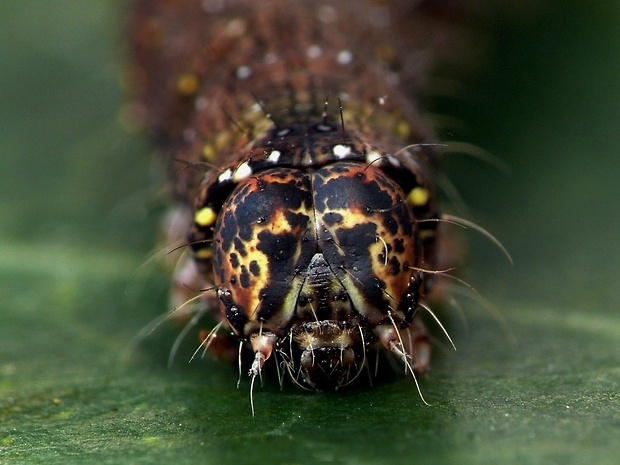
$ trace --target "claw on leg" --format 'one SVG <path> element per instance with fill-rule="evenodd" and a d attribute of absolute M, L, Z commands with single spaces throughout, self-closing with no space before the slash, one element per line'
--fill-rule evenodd
<path fill-rule="evenodd" d="M 250 400 L 253 417 L 255 414 L 253 396 L 253 394 L 255 379 L 260 376 L 265 362 L 269 359 L 273 351 L 277 337 L 276 335 L 270 332 L 261 332 L 250 335 L 250 341 L 252 349 L 255 354 L 255 358 L 250 369 L 249 374 L 251 378 L 250 393 Z"/>
<path fill-rule="evenodd" d="M 252 349 L 255 354 L 255 358 L 250 370 L 250 376 L 256 376 L 260 375 L 263 366 L 267 359 L 269 359 L 273 351 L 277 337 L 275 334 L 268 332 L 261 332 L 250 335 L 250 341 Z"/>
<path fill-rule="evenodd" d="M 412 342 L 409 351 L 406 350 L 401 337 L 401 332 L 395 325 L 383 324 L 376 327 L 375 332 L 383 346 L 392 353 L 402 360 L 412 359 L 413 363 L 413 367 L 418 374 L 423 374 L 429 368 L 431 347 L 426 328 L 419 318 L 415 318 L 409 327 L 401 331 L 406 331 L 408 336 Z"/>
<path fill-rule="evenodd" d="M 390 318 L 392 324 L 383 324 L 376 327 L 374 331 L 385 348 L 395 355 L 402 361 L 405 366 L 405 374 L 408 370 L 412 376 L 421 399 L 426 405 L 429 405 L 424 398 L 415 373 L 421 374 L 428 369 L 430 358 L 430 344 L 428 340 L 424 326 L 418 318 L 414 319 L 411 325 L 405 331 L 409 331 L 413 341 L 411 354 L 406 351 L 400 332 L 392 318 Z M 413 367 L 410 361 L 413 360 Z"/>

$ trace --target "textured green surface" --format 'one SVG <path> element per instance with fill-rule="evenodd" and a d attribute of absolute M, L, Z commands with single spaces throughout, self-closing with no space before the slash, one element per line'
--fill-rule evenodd
<path fill-rule="evenodd" d="M 472 129 L 468 138 L 497 154 L 511 166 L 513 174 L 502 176 L 476 162 L 452 161 L 447 168 L 479 220 L 503 241 L 516 259 L 512 270 L 489 244 L 472 235 L 470 279 L 505 317 L 505 326 L 463 298 L 467 327 L 456 316 L 446 317 L 459 350 L 455 353 L 437 351 L 431 375 L 422 385 L 430 407 L 421 404 L 410 380 L 345 393 L 312 395 L 268 385 L 255 391 L 257 417 L 251 418 L 246 383 L 236 390 L 236 369 L 215 362 L 164 369 L 169 336 L 160 334 L 126 360 L 126 348 L 144 323 L 165 308 L 166 279 L 154 265 L 141 266 L 154 244 L 157 196 L 147 149 L 138 138 L 124 134 L 115 118 L 120 104 L 120 19 L 112 1 L 11 1 L 0 3 L 0 463 L 432 463 L 613 464 L 620 454 L 620 252 L 618 245 L 620 150 L 620 10 L 615 2 L 549 2 L 535 19 L 506 22 L 499 27 L 495 58 L 481 80 L 455 106 Z"/>

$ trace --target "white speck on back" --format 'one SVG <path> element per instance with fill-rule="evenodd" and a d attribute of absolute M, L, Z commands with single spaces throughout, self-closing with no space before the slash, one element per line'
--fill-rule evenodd
<path fill-rule="evenodd" d="M 222 183 L 231 180 L 232 176 L 232 170 L 230 169 L 226 169 L 225 171 L 221 173 L 218 177 L 218 182 Z"/>
<path fill-rule="evenodd" d="M 318 45 L 311 45 L 306 51 L 306 55 L 310 58 L 317 58 L 321 56 L 323 52 L 321 47 Z"/>
<path fill-rule="evenodd" d="M 281 152 L 277 150 L 273 150 L 267 157 L 267 160 L 271 163 L 276 163 L 278 162 L 281 155 Z"/>
<path fill-rule="evenodd" d="M 383 158 L 381 154 L 382 153 L 380 153 L 376 151 L 371 151 L 367 153 L 366 160 L 368 164 L 376 163 L 378 161 L 376 160 L 380 160 Z"/>
<path fill-rule="evenodd" d="M 251 74 L 251 68 L 248 66 L 242 65 L 244 66 L 239 66 L 236 70 L 236 77 L 241 80 L 248 78 Z"/>
<path fill-rule="evenodd" d="M 248 161 L 244 161 L 246 162 L 241 163 L 234 172 L 232 177 L 233 181 L 238 182 L 249 177 L 252 173 L 252 169 L 249 165 Z"/>
<path fill-rule="evenodd" d="M 346 65 L 351 63 L 353 59 L 353 54 L 348 50 L 342 50 L 338 52 L 336 57 L 337 61 L 340 65 Z"/>
<path fill-rule="evenodd" d="M 332 149 L 333 154 L 338 158 L 344 158 L 351 154 L 351 148 L 348 146 L 341 144 L 336 144 Z"/>

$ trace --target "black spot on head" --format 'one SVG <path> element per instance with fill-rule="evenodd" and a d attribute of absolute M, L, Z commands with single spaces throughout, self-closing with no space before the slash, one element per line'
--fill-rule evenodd
<path fill-rule="evenodd" d="M 388 267 L 389 265 L 391 274 L 396 275 L 400 272 L 401 268 L 400 262 L 396 256 L 393 256 L 388 262 Z"/>
<path fill-rule="evenodd" d="M 235 248 L 239 253 L 242 257 L 248 256 L 247 255 L 247 251 L 245 245 L 245 243 L 239 237 L 235 237 L 233 240 Z"/>
<path fill-rule="evenodd" d="M 390 234 L 395 235 L 398 231 L 398 223 L 390 213 L 385 213 L 384 215 L 383 222 L 383 226 L 387 229 Z"/>
<path fill-rule="evenodd" d="M 249 268 L 250 272 L 255 276 L 259 276 L 261 271 L 257 261 L 256 260 L 252 260 L 250 263 Z"/>
<path fill-rule="evenodd" d="M 244 288 L 250 288 L 251 284 L 252 284 L 251 280 L 251 276 L 246 266 L 242 264 L 241 268 L 240 281 L 241 286 Z"/>
<path fill-rule="evenodd" d="M 258 233 L 258 240 L 257 249 L 270 258 L 270 268 L 272 268 L 272 262 L 277 262 L 287 260 L 291 258 L 295 254 L 297 242 L 295 235 L 290 233 L 286 233 L 274 234 L 269 231 L 265 230 Z"/>
<path fill-rule="evenodd" d="M 289 211 L 286 211 L 284 215 L 291 228 L 296 229 L 296 228 L 305 229 L 308 227 L 309 218 L 306 214 L 302 213 L 297 213 Z"/>
<path fill-rule="evenodd" d="M 329 226 L 342 223 L 343 219 L 344 219 L 342 215 L 340 213 L 334 212 L 326 212 L 322 217 L 324 223 Z"/>
<path fill-rule="evenodd" d="M 405 250 L 404 246 L 404 242 L 402 238 L 395 238 L 392 243 L 393 247 L 395 253 L 402 254 Z"/>

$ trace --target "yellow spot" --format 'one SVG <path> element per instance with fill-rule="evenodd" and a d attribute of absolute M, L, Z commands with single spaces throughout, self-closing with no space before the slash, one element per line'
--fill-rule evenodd
<path fill-rule="evenodd" d="M 399 121 L 396 125 L 395 129 L 396 135 L 400 138 L 404 140 L 408 139 L 411 133 L 411 129 L 409 125 L 404 121 Z"/>
<path fill-rule="evenodd" d="M 191 96 L 197 93 L 200 85 L 198 77 L 194 74 L 189 72 L 183 74 L 178 78 L 177 83 L 177 92 L 184 96 Z"/>
<path fill-rule="evenodd" d="M 205 207 L 195 212 L 194 219 L 195 223 L 202 227 L 207 227 L 212 225 L 216 222 L 217 215 L 214 210 L 210 207 Z"/>
<path fill-rule="evenodd" d="M 201 260 L 207 260 L 211 258 L 212 256 L 212 250 L 210 247 L 206 247 L 194 252 L 196 253 L 194 255 L 196 259 Z"/>
<path fill-rule="evenodd" d="M 215 157 L 216 151 L 212 144 L 206 144 L 203 148 L 202 153 L 204 158 L 208 161 L 213 161 Z"/>
<path fill-rule="evenodd" d="M 418 186 L 410 191 L 407 197 L 408 202 L 412 205 L 416 207 L 423 206 L 427 204 L 430 198 L 430 194 L 428 190 L 422 187 Z"/>

